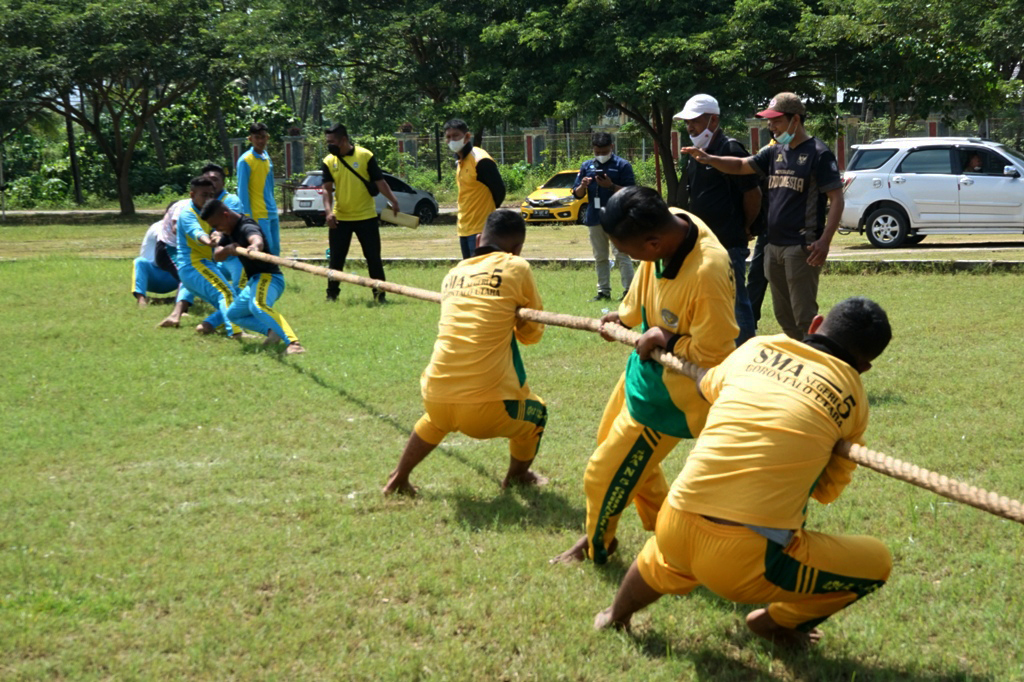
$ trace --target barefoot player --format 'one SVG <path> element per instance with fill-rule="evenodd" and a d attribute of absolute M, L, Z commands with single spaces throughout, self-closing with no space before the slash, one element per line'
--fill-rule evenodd
<path fill-rule="evenodd" d="M 611 606 L 597 615 L 594 626 L 628 628 L 632 614 L 666 594 L 685 595 L 701 584 L 723 598 L 742 603 L 770 603 L 749 613 L 745 621 L 754 634 L 784 646 L 815 644 L 822 634 L 815 627 L 834 613 L 883 586 L 890 573 L 892 558 L 884 545 L 872 537 L 828 535 L 803 529 L 810 496 L 824 504 L 832 503 L 850 481 L 854 463 L 832 453 L 840 439 L 860 444 L 868 422 L 868 402 L 860 377 L 887 345 L 892 335 L 886 314 L 875 302 L 855 297 L 837 304 L 824 320 L 818 315 L 802 342 L 782 334 L 752 339 L 701 378 L 700 391 L 712 403 L 707 422 L 658 516 L 655 537 L 650 539 L 627 573 Z"/>
<path fill-rule="evenodd" d="M 385 495 L 396 493 L 415 495 L 416 488 L 409 483 L 410 472 L 451 432 L 461 432 L 476 439 L 509 438 L 510 462 L 502 487 L 512 484 L 541 485 L 547 481 L 530 470 L 548 417 L 544 401 L 529 388 L 516 341 L 526 344 L 539 342 L 545 326 L 516 318 L 517 307 L 541 309 L 541 300 L 528 262 L 519 257 L 525 238 L 525 223 L 517 211 L 496 210 L 487 218 L 475 256 L 462 261 L 449 272 L 443 283 L 439 332 L 430 363 L 420 379 L 426 413 L 416 424 L 399 461 L 383 490 Z"/>
<path fill-rule="evenodd" d="M 248 282 L 245 288 L 237 295 L 227 311 L 227 317 L 233 324 L 267 335 L 267 343 L 286 342 L 286 355 L 305 352 L 292 329 L 283 316 L 272 307 L 285 289 L 285 281 L 278 265 L 245 257 L 249 251 L 268 253 L 268 248 L 260 225 L 250 217 L 240 215 L 219 200 L 213 199 L 204 206 L 201 216 L 215 231 L 212 236 L 215 245 L 213 257 L 217 262 L 237 257 L 245 269 Z"/>
<path fill-rule="evenodd" d="M 708 406 L 699 396 L 694 381 L 682 375 L 671 373 L 648 357 L 656 347 L 705 368 L 719 364 L 734 348 L 738 330 L 734 313 L 735 288 L 730 257 L 713 234 L 695 215 L 669 207 L 654 189 L 632 185 L 613 194 L 602 214 L 602 226 L 618 250 L 641 262 L 628 294 L 617 310 L 602 317 L 604 324 L 641 325 L 643 334 L 607 404 L 598 429 L 598 446 L 588 462 L 583 483 L 587 498 L 586 533 L 575 545 L 552 561 L 565 563 L 589 558 L 602 565 L 617 546 L 615 535 L 621 513 L 634 501 L 645 529 L 652 530 L 668 488 L 660 463 L 682 438 L 692 438 L 703 428 Z"/>

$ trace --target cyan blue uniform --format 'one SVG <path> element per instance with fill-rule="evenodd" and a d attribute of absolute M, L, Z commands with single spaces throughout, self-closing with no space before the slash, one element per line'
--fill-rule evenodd
<path fill-rule="evenodd" d="M 227 314 L 228 309 L 237 295 L 237 291 L 223 272 L 213 260 L 212 247 L 199 241 L 200 236 L 209 236 L 212 230 L 208 224 L 199 217 L 199 209 L 190 201 L 182 210 L 177 223 L 177 246 L 176 263 L 182 284 L 195 294 L 215 307 L 216 311 L 204 320 L 215 328 L 223 324 L 229 337 L 235 333 Z"/>
<path fill-rule="evenodd" d="M 248 280 L 248 284 L 238 295 L 228 310 L 228 317 L 234 324 L 264 334 L 272 330 L 287 343 L 299 340 L 283 316 L 271 307 L 285 290 L 285 281 L 278 265 L 248 258 L 243 255 L 240 259 L 245 269 Z M 235 243 L 245 246 L 249 244 L 251 236 L 258 236 L 264 241 L 263 252 L 267 252 L 266 238 L 261 227 L 254 220 L 247 216 L 242 216 L 229 233 L 224 234 L 219 245 L 224 246 Z"/>
<path fill-rule="evenodd" d="M 241 203 L 242 211 L 257 221 L 263 231 L 270 254 L 280 256 L 279 218 L 274 193 L 273 165 L 268 153 L 258 154 L 251 147 L 239 158 L 237 165 L 238 197 Z"/>

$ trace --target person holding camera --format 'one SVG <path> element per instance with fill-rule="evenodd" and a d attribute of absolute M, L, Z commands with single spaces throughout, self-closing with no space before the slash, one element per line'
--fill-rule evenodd
<path fill-rule="evenodd" d="M 591 141 L 595 158 L 589 159 L 582 164 L 572 190 L 574 197 L 581 198 L 586 195 L 588 200 L 584 222 L 588 226 L 598 279 L 597 294 L 591 301 L 611 300 L 610 270 L 609 251 L 613 252 L 620 274 L 624 299 L 630 287 L 634 273 L 633 263 L 629 256 L 621 252 L 611 244 L 607 235 L 601 227 L 600 210 L 621 187 L 635 185 L 635 176 L 631 163 L 613 153 L 613 142 L 610 134 L 605 132 L 593 133 Z"/>

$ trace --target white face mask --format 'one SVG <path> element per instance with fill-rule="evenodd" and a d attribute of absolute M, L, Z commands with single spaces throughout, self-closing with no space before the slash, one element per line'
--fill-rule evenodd
<path fill-rule="evenodd" d="M 599 155 L 595 156 L 595 159 L 600 163 L 605 163 L 609 161 L 612 155 L 610 154 L 606 154 L 604 155 Z"/>
<path fill-rule="evenodd" d="M 707 148 L 713 138 L 716 131 L 709 130 L 711 128 L 707 128 L 696 136 L 690 136 L 691 141 L 693 146 L 702 150 Z"/>
<path fill-rule="evenodd" d="M 466 143 L 465 139 L 449 140 L 448 145 L 452 152 L 457 153 L 462 150 Z"/>

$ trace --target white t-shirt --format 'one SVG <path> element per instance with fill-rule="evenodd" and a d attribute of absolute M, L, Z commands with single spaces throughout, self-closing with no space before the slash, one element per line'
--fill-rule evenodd
<path fill-rule="evenodd" d="M 188 198 L 177 202 L 166 212 L 162 221 L 162 228 L 159 236 L 159 240 L 169 246 L 176 247 L 177 243 L 176 229 L 179 216 L 184 207 L 190 203 L 192 199 Z"/>
<path fill-rule="evenodd" d="M 164 225 L 164 221 L 162 220 L 153 223 L 146 232 L 140 248 L 140 256 L 150 262 L 155 263 L 157 242 Z"/>

